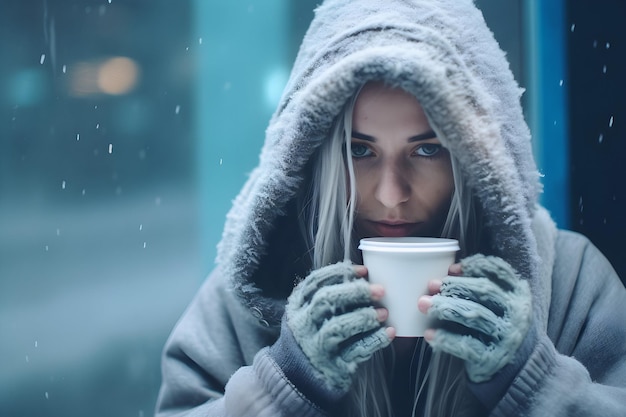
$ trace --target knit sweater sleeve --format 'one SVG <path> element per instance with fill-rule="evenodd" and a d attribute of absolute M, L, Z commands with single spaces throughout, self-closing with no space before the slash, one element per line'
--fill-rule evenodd
<path fill-rule="evenodd" d="M 540 335 L 539 340 L 530 358 L 515 379 L 504 397 L 493 410 L 492 416 L 520 416 L 537 417 L 541 416 L 568 417 L 600 416 L 613 417 L 623 416 L 626 412 L 626 308 L 626 290 L 611 266 L 601 253 L 584 237 L 570 233 L 561 233 L 557 242 L 557 257 L 553 277 L 553 291 L 547 332 Z"/>
<path fill-rule="evenodd" d="M 156 417 L 229 417 L 270 416 L 275 417 L 296 415 L 310 417 L 324 416 L 322 411 L 309 401 L 294 387 L 267 353 L 267 347 L 275 341 L 277 330 L 266 327 L 233 298 L 233 294 L 226 289 L 225 281 L 218 275 L 210 276 L 175 327 L 165 346 L 162 362 L 162 384 L 157 402 Z"/>
<path fill-rule="evenodd" d="M 319 408 L 305 398 L 284 375 L 280 369 L 267 353 L 267 349 L 263 349 L 256 356 L 252 366 L 240 368 L 231 378 L 226 386 L 223 404 L 224 414 L 209 414 L 213 415 L 223 415 L 231 417 L 242 417 L 251 416 L 266 417 L 285 416 L 321 417 L 325 415 Z"/>

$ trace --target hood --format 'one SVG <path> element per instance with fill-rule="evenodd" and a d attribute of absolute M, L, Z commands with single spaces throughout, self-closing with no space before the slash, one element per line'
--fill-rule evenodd
<path fill-rule="evenodd" d="M 367 81 L 380 80 L 414 94 L 422 105 L 431 124 L 444 146 L 457 157 L 470 186 L 474 189 L 483 211 L 494 254 L 503 257 L 530 281 L 534 292 L 538 291 L 539 256 L 531 225 L 540 189 L 539 176 L 532 156 L 530 132 L 524 120 L 520 103 L 521 90 L 515 81 L 503 53 L 471 0 L 328 0 L 316 9 L 314 19 L 304 39 L 279 105 L 269 124 L 258 167 L 254 169 L 228 215 L 222 240 L 218 246 L 217 266 L 232 279 L 233 287 L 244 303 L 262 313 L 272 324 L 280 319 L 280 310 L 267 294 L 267 284 L 254 280 L 268 250 L 270 237 L 281 218 L 285 217 L 305 176 L 307 164 L 317 148 L 327 137 L 333 121 L 349 98 Z"/>

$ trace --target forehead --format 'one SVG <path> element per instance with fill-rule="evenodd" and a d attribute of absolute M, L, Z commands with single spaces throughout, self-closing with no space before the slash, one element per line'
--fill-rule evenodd
<path fill-rule="evenodd" d="M 430 129 L 430 125 L 418 100 L 411 94 L 399 88 L 393 88 L 381 83 L 368 83 L 362 89 L 356 100 L 352 119 L 354 129 L 374 130 L 370 133 L 387 132 L 401 130 L 407 130 L 407 134 L 415 135 Z"/>
<path fill-rule="evenodd" d="M 419 104 L 416 98 L 411 94 L 400 88 L 388 86 L 382 82 L 369 82 L 363 86 L 357 97 L 356 104 L 362 107 L 369 104 L 377 104 L 410 103 Z"/>

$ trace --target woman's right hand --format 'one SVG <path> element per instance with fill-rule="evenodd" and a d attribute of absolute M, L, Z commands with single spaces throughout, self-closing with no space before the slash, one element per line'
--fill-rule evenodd
<path fill-rule="evenodd" d="M 340 262 L 314 271 L 296 286 L 287 303 L 285 316 L 286 326 L 293 336 L 297 344 L 328 389 L 346 393 L 349 389 L 358 364 L 369 359 L 375 352 L 389 345 L 395 334 L 395 330 L 382 326 L 388 314 L 386 309 L 373 306 L 384 294 L 384 288 L 379 285 L 370 284 L 363 278 L 368 272 L 364 266 L 354 266 L 347 262 Z"/>

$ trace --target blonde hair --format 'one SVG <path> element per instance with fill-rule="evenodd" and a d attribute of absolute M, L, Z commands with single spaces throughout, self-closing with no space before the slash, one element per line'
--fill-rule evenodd
<path fill-rule="evenodd" d="M 351 147 L 352 115 L 360 88 L 347 103 L 333 125 L 328 139 L 320 147 L 313 162 L 313 169 L 308 192 L 301 204 L 301 226 L 311 249 L 311 262 L 314 269 L 343 260 L 358 259 L 357 242 L 353 241 L 353 230 L 356 195 L 355 177 L 352 164 Z M 461 410 L 467 399 L 465 375 L 462 361 L 443 353 L 432 353 L 423 381 L 417 381 L 414 402 L 415 407 L 425 391 L 427 396 L 425 402 L 426 416 L 445 416 L 462 414 Z M 359 368 L 351 394 L 350 415 L 362 417 L 377 417 L 392 416 L 392 405 L 387 385 L 379 382 L 389 380 L 394 360 L 394 353 L 392 348 L 377 353 Z M 476 252 L 480 243 L 480 216 L 471 191 L 463 179 L 457 159 L 451 154 L 451 162 L 455 186 L 447 216 L 439 236 L 458 239 L 461 247 L 460 257 Z M 415 350 L 413 360 L 421 364 L 424 358 L 424 348 Z M 414 407 L 413 414 L 418 411 Z"/>
<path fill-rule="evenodd" d="M 345 156 L 350 150 L 349 146 L 343 146 L 351 140 L 347 135 L 351 133 L 352 117 L 352 111 L 357 94 L 355 95 L 334 124 L 331 131 L 330 139 L 321 145 L 314 165 L 310 191 L 308 219 L 305 225 L 307 240 L 312 243 L 312 263 L 314 269 L 346 259 L 352 259 L 352 231 L 354 219 L 354 205 L 356 201 L 356 191 L 354 174 L 351 155 Z"/>

